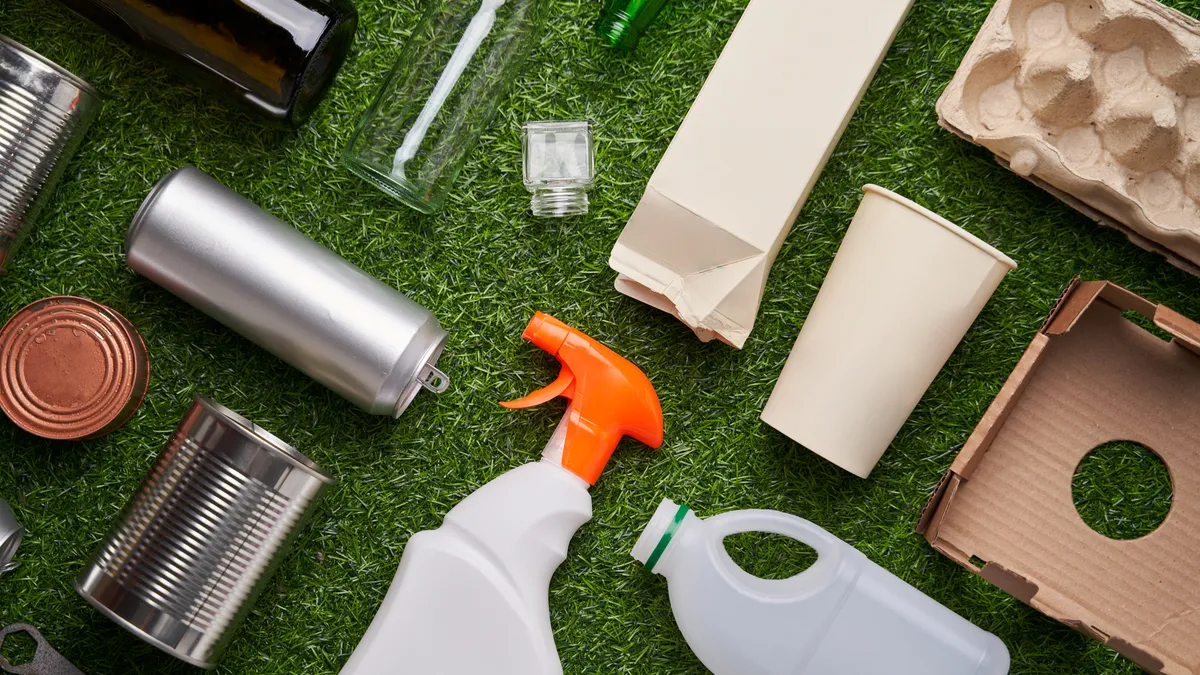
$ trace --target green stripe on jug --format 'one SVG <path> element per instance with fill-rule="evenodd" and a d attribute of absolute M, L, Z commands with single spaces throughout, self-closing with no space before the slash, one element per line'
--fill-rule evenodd
<path fill-rule="evenodd" d="M 680 505 L 671 523 L 667 528 L 663 535 L 645 564 L 645 568 L 652 573 L 655 566 L 666 550 L 689 510 L 689 507 L 685 505 Z"/>

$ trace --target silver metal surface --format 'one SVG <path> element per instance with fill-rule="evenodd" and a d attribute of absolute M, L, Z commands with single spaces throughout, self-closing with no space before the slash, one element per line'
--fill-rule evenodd
<path fill-rule="evenodd" d="M 426 367 L 434 367 L 448 337 L 433 314 L 198 170 L 185 166 L 162 179 L 145 201 L 128 230 L 126 245 L 128 266 L 371 413 L 399 417 L 423 386 Z M 441 386 L 449 384 L 443 374 Z"/>
<path fill-rule="evenodd" d="M 24 535 L 24 529 L 17 521 L 15 515 L 6 501 L 0 497 L 0 575 L 17 567 L 19 563 L 14 563 L 13 559 Z"/>
<path fill-rule="evenodd" d="M 100 106 L 100 97 L 89 84 L 52 62 L 10 39 L 0 35 L 0 271 L 4 268 L 9 259 L 29 232 L 30 227 Z"/>
<path fill-rule="evenodd" d="M 256 425 L 207 398 L 198 397 L 87 568 L 74 583 L 77 591 L 97 609 L 147 642 L 191 664 L 211 669 L 317 501 L 333 480 L 301 453 Z"/>
<path fill-rule="evenodd" d="M 17 675 L 83 675 L 83 673 L 52 647 L 35 627 L 28 624 L 18 623 L 0 629 L 0 670 Z M 26 633 L 36 642 L 36 650 L 32 658 L 28 663 L 18 664 L 11 664 L 4 655 L 3 645 L 6 638 L 15 633 Z"/>

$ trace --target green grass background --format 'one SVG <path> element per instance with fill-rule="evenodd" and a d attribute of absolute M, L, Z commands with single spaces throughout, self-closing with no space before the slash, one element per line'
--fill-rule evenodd
<path fill-rule="evenodd" d="M 594 493 L 595 519 L 579 532 L 551 587 L 551 613 L 567 673 L 704 673 L 673 623 L 665 581 L 642 570 L 628 552 L 659 500 L 668 496 L 706 514 L 744 508 L 778 509 L 807 517 L 1009 644 L 1016 673 L 1135 673 L 1137 669 L 1106 648 L 1024 606 L 936 553 L 913 530 L 920 509 L 1072 275 L 1111 279 L 1189 316 L 1200 317 L 1200 281 L 1103 228 L 995 164 L 989 154 L 937 128 L 934 105 L 991 7 L 987 0 L 919 0 L 794 228 L 772 272 L 755 331 L 743 351 L 698 342 L 681 323 L 613 291 L 608 252 L 745 5 L 745 0 L 674 0 L 632 56 L 603 48 L 589 30 L 601 0 L 554 0 L 554 23 L 464 172 L 444 212 L 427 218 L 393 203 L 340 167 L 338 154 L 424 5 L 416 0 L 357 0 L 362 19 L 354 53 L 316 117 L 298 133 L 269 128 L 47 0 L 0 0 L 0 31 L 73 70 L 100 88 L 108 100 L 31 239 L 0 284 L 0 314 L 51 294 L 80 294 L 115 307 L 142 329 L 151 355 L 154 375 L 144 407 L 127 427 L 109 437 L 84 443 L 43 442 L 0 420 L 0 489 L 29 530 L 17 571 L 0 579 L 0 622 L 30 621 L 88 674 L 181 673 L 191 669 L 139 642 L 85 604 L 70 586 L 196 394 L 207 394 L 289 440 L 340 480 L 232 643 L 218 673 L 336 673 L 380 604 L 410 534 L 438 526 L 445 511 L 488 480 L 538 456 L 564 406 L 514 413 L 494 405 L 551 381 L 556 364 L 518 337 L 534 310 L 547 311 L 600 339 L 643 367 L 660 391 L 666 419 L 666 443 L 659 452 L 623 443 Z M 192 163 L 435 312 L 452 336 L 442 366 L 455 380 L 444 396 L 422 395 L 400 421 L 367 415 L 126 268 L 123 233 L 137 206 L 160 176 Z M 787 440 L 757 419 L 868 181 L 892 188 L 987 239 L 1019 261 L 868 481 L 855 478 Z M 559 222 L 532 219 L 520 177 L 519 126 L 529 119 L 589 118 L 595 122 L 600 180 L 589 216 Z M 773 540 L 741 540 L 742 554 L 764 575 L 787 567 L 791 549 Z M 1168 3 L 1200 17 L 1200 1 Z"/>

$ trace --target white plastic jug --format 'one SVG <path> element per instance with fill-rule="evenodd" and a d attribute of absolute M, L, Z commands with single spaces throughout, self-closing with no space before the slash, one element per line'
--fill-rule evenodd
<path fill-rule="evenodd" d="M 632 556 L 668 580 L 672 609 L 682 633 L 697 656 L 716 675 L 1006 675 L 1010 661 L 1006 646 L 995 636 L 980 629 L 869 560 L 862 553 L 806 520 L 780 512 L 760 510 L 734 511 L 702 520 L 685 507 L 665 499 L 634 547 Z M 798 540 L 815 549 L 820 558 L 808 569 L 788 579 L 768 580 L 752 576 L 736 564 L 723 546 L 726 536 L 747 532 L 773 533 Z"/>

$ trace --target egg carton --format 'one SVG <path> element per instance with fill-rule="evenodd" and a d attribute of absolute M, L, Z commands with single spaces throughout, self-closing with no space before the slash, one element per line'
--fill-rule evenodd
<path fill-rule="evenodd" d="M 937 105 L 940 124 L 955 133 L 994 152 L 1003 165 L 1038 184 L 1094 219 L 1125 231 L 1135 243 L 1166 255 L 1175 265 L 1200 275 L 1200 22 L 1152 0 L 999 0 Z"/>

